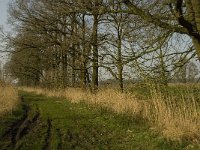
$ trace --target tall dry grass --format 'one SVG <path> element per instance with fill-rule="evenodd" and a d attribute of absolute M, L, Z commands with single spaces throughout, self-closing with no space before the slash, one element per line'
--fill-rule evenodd
<path fill-rule="evenodd" d="M 178 140 L 185 139 L 190 140 L 195 142 L 200 140 L 200 110 L 199 106 L 192 95 L 186 98 L 183 94 L 179 100 L 175 97 L 171 96 L 165 97 L 159 92 L 153 91 L 150 98 L 146 100 L 140 100 L 132 93 L 121 93 L 116 90 L 110 89 L 106 89 L 100 90 L 96 95 L 92 94 L 88 91 L 83 91 L 80 89 L 74 89 L 70 88 L 65 90 L 51 90 L 36 88 L 23 88 L 23 90 L 30 92 L 35 92 L 38 94 L 42 94 L 46 95 L 50 97 L 54 96 L 57 97 L 63 97 L 69 99 L 73 103 L 78 103 L 82 101 L 92 105 L 97 105 L 111 110 L 118 113 L 125 113 L 134 116 L 140 116 L 140 117 L 148 120 L 152 125 L 152 129 L 155 129 L 161 132 L 163 135 L 165 137 L 172 140 Z"/>
<path fill-rule="evenodd" d="M 12 112 L 15 108 L 19 102 L 18 94 L 17 89 L 16 89 L 12 86 L 10 85 L 0 84 L 0 116 L 5 114 L 6 113 L 12 113 Z"/>
<path fill-rule="evenodd" d="M 161 93 L 157 92 L 153 92 L 155 93 L 152 93 L 151 101 L 149 104 L 150 109 L 147 110 L 148 112 L 146 117 L 149 118 L 149 121 L 153 122 L 156 127 L 161 131 L 164 136 L 165 137 L 169 139 L 181 141 L 183 139 L 195 142 L 200 142 L 200 109 L 199 105 L 195 99 L 193 95 L 188 96 L 182 95 L 181 94 L 178 100 L 177 97 L 170 96 L 166 97 L 164 97 Z"/>

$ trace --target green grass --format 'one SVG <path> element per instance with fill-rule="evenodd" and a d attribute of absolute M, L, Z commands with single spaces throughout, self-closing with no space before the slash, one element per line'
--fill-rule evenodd
<path fill-rule="evenodd" d="M 193 149 L 198 149 L 198 147 L 193 147 L 189 148 L 190 145 L 185 143 L 178 143 L 167 141 L 157 133 L 151 131 L 149 126 L 146 121 L 139 118 L 130 117 L 127 115 L 119 115 L 99 107 L 91 107 L 83 103 L 77 104 L 73 104 L 66 100 L 59 98 L 48 98 L 44 96 L 31 93 L 20 92 L 20 95 L 24 96 L 25 102 L 30 108 L 29 114 L 28 116 L 29 120 L 33 120 L 37 110 L 40 114 L 38 120 L 33 123 L 29 129 L 17 142 L 11 149 L 34 150 L 46 149 L 59 150 L 65 149 L 68 150 L 74 149 L 81 150 L 97 150 L 135 150 L 139 149 L 146 150 L 158 150 Z M 23 117 L 23 112 L 20 108 L 12 115 L 2 118 L 5 123 L 0 125 L 1 132 L 0 135 L 14 122 L 21 117 Z M 5 138 L 2 138 L 0 143 L 5 145 L 9 144 Z"/>
<path fill-rule="evenodd" d="M 11 113 L 4 116 L 1 116 L 0 119 L 0 137 L 1 139 L 4 133 L 5 133 L 9 126 L 10 126 L 15 122 L 18 120 L 20 120 L 23 116 L 24 113 L 21 106 L 18 106 L 16 110 L 15 110 Z"/>

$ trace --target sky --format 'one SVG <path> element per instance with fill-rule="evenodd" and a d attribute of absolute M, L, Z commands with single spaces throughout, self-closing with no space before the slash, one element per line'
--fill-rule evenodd
<path fill-rule="evenodd" d="M 2 26 L 3 25 L 5 29 L 8 29 L 6 25 L 7 21 L 7 15 L 8 17 L 7 12 L 7 11 L 9 0 L 0 0 L 0 26 Z"/>
<path fill-rule="evenodd" d="M 8 17 L 7 12 L 8 4 L 9 0 L 0 0 L 0 26 L 4 26 L 3 27 L 4 30 L 8 31 L 9 29 L 8 25 L 6 25 L 7 23 L 7 15 Z M 6 55 L 1 53 L 0 51 L 0 62 L 3 62 L 4 63 L 6 59 Z M 2 49 L 1 47 L 0 49 Z"/>
<path fill-rule="evenodd" d="M 9 0 L 0 0 L 0 25 L 3 25 L 6 30 L 8 29 L 6 25 L 7 21 L 7 12 L 8 4 Z"/>

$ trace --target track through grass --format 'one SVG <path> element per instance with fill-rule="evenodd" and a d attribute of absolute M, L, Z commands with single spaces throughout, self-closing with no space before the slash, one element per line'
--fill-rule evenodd
<path fill-rule="evenodd" d="M 131 150 L 135 150 L 139 149 L 146 150 L 157 150 L 191 149 L 199 149 L 198 145 L 191 145 L 186 142 L 181 144 L 168 141 L 157 134 L 153 133 L 149 128 L 148 124 L 143 120 L 125 115 L 114 114 L 114 113 L 99 107 L 94 108 L 83 103 L 73 104 L 66 100 L 59 98 L 50 98 L 40 95 L 36 95 L 32 93 L 20 92 L 20 95 L 23 96 L 22 108 L 21 108 L 13 114 L 11 118 L 5 117 L 0 119 L 5 121 L 0 126 L 1 131 L 0 136 L 1 139 L 0 144 L 1 150 L 5 149 L 40 150 L 69 150 L 73 149 L 82 150 Z"/>

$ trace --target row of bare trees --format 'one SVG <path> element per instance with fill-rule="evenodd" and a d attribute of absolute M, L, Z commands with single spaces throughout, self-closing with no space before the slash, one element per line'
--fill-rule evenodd
<path fill-rule="evenodd" d="M 57 87 L 64 88 L 68 86 L 80 86 L 83 88 L 89 87 L 94 91 L 98 90 L 99 78 L 99 68 L 116 79 L 122 92 L 124 87 L 123 80 L 133 77 L 146 78 L 167 85 L 171 74 L 175 74 L 175 71 L 186 64 L 193 58 L 200 58 L 200 9 L 200 2 L 187 0 L 166 1 L 126 0 L 62 0 L 58 1 L 36 0 L 14 0 L 10 2 L 9 13 L 9 22 L 12 26 L 14 32 L 6 36 L 7 42 L 7 48 L 11 51 L 10 60 L 6 65 L 7 71 L 11 76 L 18 80 L 18 83 L 22 85 L 34 86 Z"/>

